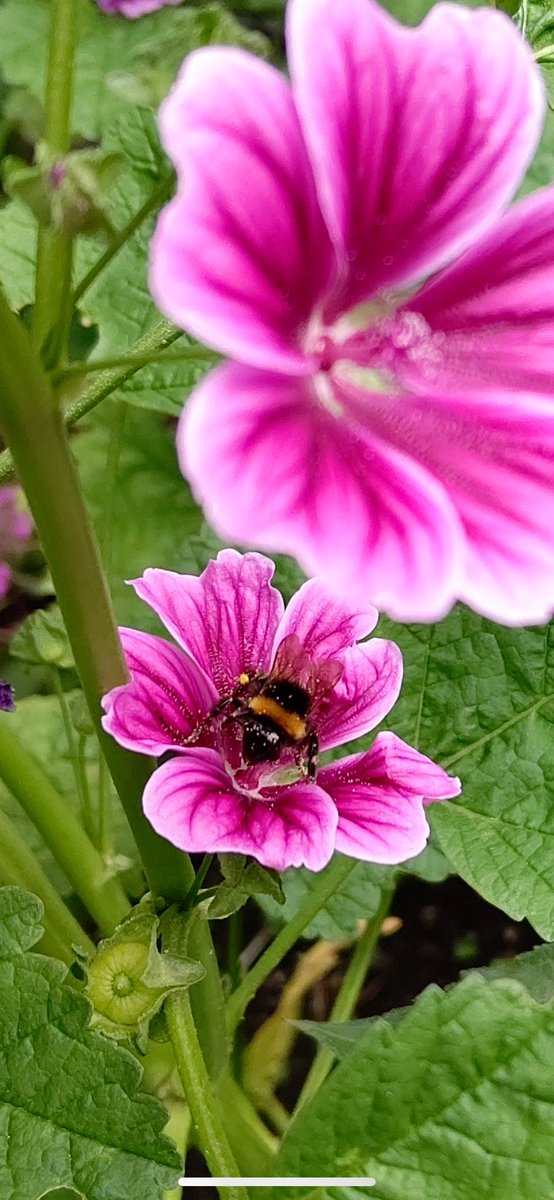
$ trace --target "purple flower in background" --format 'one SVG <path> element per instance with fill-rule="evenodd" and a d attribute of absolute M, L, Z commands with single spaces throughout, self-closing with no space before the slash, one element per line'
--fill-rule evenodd
<path fill-rule="evenodd" d="M 26 549 L 26 544 L 33 533 L 33 524 L 29 514 L 23 511 L 18 507 L 20 494 L 19 489 L 13 486 L 0 487 L 0 599 L 4 598 L 9 591 L 12 581 L 12 569 L 7 560 L 20 558 Z"/>
<path fill-rule="evenodd" d="M 5 681 L 0 680 L 0 711 L 12 712 L 15 711 L 14 692 L 12 685 Z"/>
<path fill-rule="evenodd" d="M 111 14 L 120 14 L 128 18 L 136 18 L 159 9 L 164 6 L 170 4 L 175 5 L 181 3 L 181 0 L 97 0 L 99 7 L 105 12 Z"/>
<path fill-rule="evenodd" d="M 424 847 L 428 833 L 423 801 L 457 796 L 460 782 L 391 733 L 379 733 L 370 750 L 318 768 L 318 754 L 369 732 L 382 720 L 397 699 L 402 677 L 402 657 L 394 643 L 378 638 L 359 643 L 376 625 L 376 610 L 355 611 L 331 596 L 318 579 L 304 584 L 285 609 L 280 593 L 270 585 L 275 565 L 263 556 L 224 549 L 199 578 L 152 568 L 133 584 L 139 596 L 152 607 L 180 647 L 133 629 L 120 630 L 132 681 L 111 691 L 104 699 L 104 728 L 123 746 L 150 755 L 175 754 L 155 771 L 144 792 L 144 810 L 156 831 L 184 851 L 233 851 L 251 855 L 265 865 L 279 870 L 303 864 L 316 871 L 326 865 L 335 849 L 364 860 L 392 864 L 414 856 Z"/>
<path fill-rule="evenodd" d="M 210 48 L 191 54 L 161 112 L 162 140 L 178 171 L 179 192 L 161 215 L 152 247 L 151 284 L 158 306 L 178 323 L 235 360 L 214 370 L 195 390 L 180 424 L 178 442 L 181 465 L 214 528 L 225 537 L 295 554 L 308 574 L 319 574 L 341 595 L 370 600 L 399 619 L 438 619 L 458 597 L 492 618 L 514 624 L 546 620 L 554 605 L 554 188 L 539 191 L 503 213 L 536 149 L 545 107 L 542 81 L 529 48 L 505 14 L 439 3 L 417 29 L 405 29 L 370 0 L 290 0 L 286 21 L 290 83 L 270 66 L 236 49 Z"/>

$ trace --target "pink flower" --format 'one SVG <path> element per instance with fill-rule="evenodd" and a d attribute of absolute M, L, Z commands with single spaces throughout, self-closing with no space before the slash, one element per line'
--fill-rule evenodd
<path fill-rule="evenodd" d="M 459 794 L 460 782 L 391 733 L 378 734 L 371 749 L 317 769 L 317 750 L 329 750 L 370 731 L 387 714 L 399 694 L 402 672 L 401 653 L 392 642 L 376 638 L 357 644 L 376 625 L 376 610 L 355 611 L 330 596 L 318 579 L 307 582 L 285 608 L 280 593 L 271 586 L 274 564 L 256 553 L 242 555 L 231 549 L 222 551 L 199 578 L 152 568 L 133 584 L 139 596 L 151 606 L 180 646 L 132 629 L 120 630 L 132 680 L 105 696 L 103 726 L 121 745 L 148 755 L 175 755 L 156 769 L 144 792 L 144 811 L 157 832 L 183 850 L 241 852 L 277 870 L 303 864 L 316 871 L 326 865 L 334 850 L 373 862 L 396 863 L 419 853 L 429 833 L 423 803 Z"/>
<path fill-rule="evenodd" d="M 191 55 L 161 112 L 162 140 L 178 171 L 179 192 L 161 215 L 152 247 L 151 284 L 158 306 L 178 323 L 236 361 L 216 368 L 195 390 L 179 426 L 180 464 L 215 529 L 227 538 L 294 554 L 308 574 L 319 574 L 341 595 L 369 599 L 399 619 L 438 619 L 458 597 L 492 618 L 515 624 L 546 620 L 554 604 L 554 188 L 539 191 L 503 214 L 534 153 L 543 120 L 544 97 L 540 74 L 516 28 L 503 13 L 438 4 L 418 29 L 405 29 L 370 0 L 290 0 L 286 19 L 290 83 L 270 66 L 232 48 L 203 49 Z"/>
<path fill-rule="evenodd" d="M 97 0 L 99 7 L 105 12 L 111 14 L 118 13 L 128 18 L 136 18 L 151 12 L 155 11 L 168 4 L 180 4 L 182 0 Z"/>
<path fill-rule="evenodd" d="M 8 593 L 12 583 L 12 568 L 9 560 L 16 560 L 22 556 L 33 531 L 33 524 L 29 514 L 21 510 L 19 506 L 20 493 L 18 488 L 13 486 L 0 487 L 0 599 L 4 598 Z"/>

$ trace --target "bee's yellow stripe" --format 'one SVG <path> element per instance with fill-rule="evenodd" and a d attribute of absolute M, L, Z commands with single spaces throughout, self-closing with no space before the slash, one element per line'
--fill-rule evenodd
<path fill-rule="evenodd" d="M 249 708 L 256 713 L 270 718 L 291 738 L 298 741 L 305 737 L 307 728 L 305 719 L 294 713 L 286 710 L 275 700 L 267 696 L 259 695 L 251 698 L 249 702 Z"/>

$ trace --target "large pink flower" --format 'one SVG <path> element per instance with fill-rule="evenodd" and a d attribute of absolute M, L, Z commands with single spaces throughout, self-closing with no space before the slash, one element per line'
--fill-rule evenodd
<path fill-rule="evenodd" d="M 358 858 L 391 865 L 419 853 L 428 835 L 423 801 L 458 795 L 460 782 L 391 733 L 378 734 L 370 750 L 317 769 L 316 749 L 328 750 L 370 731 L 386 715 L 398 696 L 402 673 L 401 653 L 392 642 L 376 638 L 357 644 L 375 626 L 376 610 L 355 611 L 332 597 L 317 579 L 304 584 L 285 609 L 279 592 L 271 586 L 274 564 L 262 556 L 224 549 L 199 578 L 152 568 L 133 584 L 139 596 L 153 608 L 180 647 L 157 637 L 130 629 L 120 630 L 132 681 L 111 691 L 104 699 L 104 727 L 121 745 L 148 755 L 175 755 L 156 769 L 144 792 L 144 811 L 156 830 L 183 851 L 234 851 L 251 855 L 267 866 L 280 870 L 303 864 L 317 871 L 327 864 L 335 848 Z M 277 678 L 309 699 L 305 737 L 282 739 L 282 727 L 273 720 L 268 678 L 274 682 Z M 254 708 L 261 698 L 265 713 L 261 723 L 266 742 L 251 741 L 260 728 Z"/>
<path fill-rule="evenodd" d="M 180 4 L 183 0 L 96 0 L 100 8 L 105 12 L 111 14 L 120 14 L 128 18 L 137 18 L 148 13 L 155 11 L 166 5 L 171 4 L 173 5 Z"/>
<path fill-rule="evenodd" d="M 502 13 L 439 3 L 418 29 L 404 29 L 370 0 L 290 0 L 286 19 L 290 83 L 274 69 L 238 50 L 214 47 L 191 54 L 160 114 L 163 143 L 178 169 L 179 191 L 160 218 L 152 249 L 151 283 L 158 305 L 181 325 L 236 361 L 217 368 L 196 388 L 181 422 L 178 440 L 181 465 L 214 527 L 225 537 L 295 554 L 308 574 L 320 574 L 341 594 L 369 599 L 399 619 L 437 619 L 460 597 L 484 614 L 508 623 L 543 621 L 554 610 L 554 188 L 538 192 L 503 214 L 535 151 L 543 119 L 544 97 L 540 74 L 514 25 Z"/>

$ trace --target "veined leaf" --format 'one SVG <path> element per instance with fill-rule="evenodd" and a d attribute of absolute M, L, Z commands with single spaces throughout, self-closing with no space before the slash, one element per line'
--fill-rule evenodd
<path fill-rule="evenodd" d="M 473 976 L 446 993 L 433 986 L 425 991 L 402 1021 L 394 1028 L 384 1021 L 374 1023 L 358 1046 L 341 1062 L 312 1102 L 298 1115 L 285 1138 L 275 1169 L 277 1175 L 305 1176 L 346 1174 L 374 1178 L 377 1184 L 366 1191 L 371 1200 L 481 1200 L 506 1197 L 528 1200 L 554 1195 L 554 1075 L 545 1065 L 554 1058 L 554 1007 L 537 1004 L 519 983 L 499 980 L 490 983 Z M 275 1192 L 275 1200 L 302 1195 L 302 1191 L 283 1189 Z"/>
<path fill-rule="evenodd" d="M 168 1115 L 154 1098 L 138 1092 L 141 1071 L 134 1056 L 87 1028 L 90 1007 L 84 997 L 64 982 L 65 968 L 56 961 L 29 952 L 28 946 L 40 938 L 41 904 L 15 887 L 0 889 L 0 1123 L 1 1129 L 0 1194 L 8 1200 L 38 1200 L 50 1189 L 72 1189 L 92 1200 L 162 1200 L 163 1192 L 176 1184 L 180 1161 L 171 1143 L 161 1134 Z"/>

